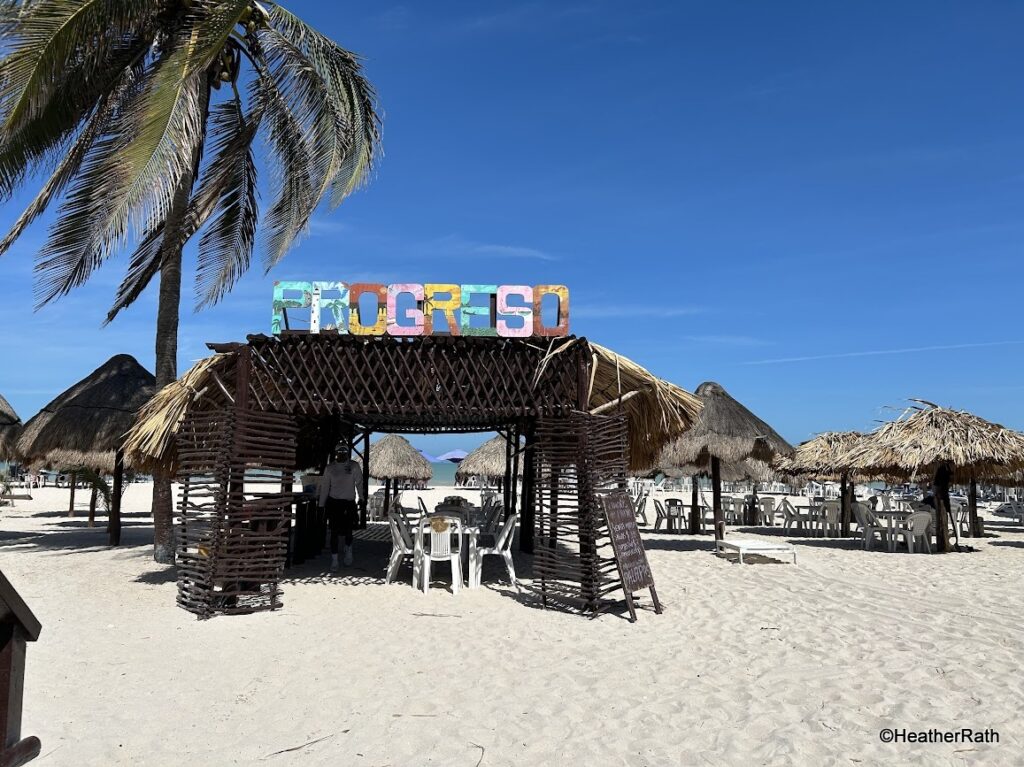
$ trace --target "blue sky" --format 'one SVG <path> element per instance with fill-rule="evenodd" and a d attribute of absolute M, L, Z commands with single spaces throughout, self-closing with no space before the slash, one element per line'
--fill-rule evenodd
<path fill-rule="evenodd" d="M 612 347 L 692 391 L 703 380 L 717 380 L 794 443 L 826 429 L 869 429 L 914 396 L 958 407 L 1024 430 L 1024 334 L 1021 317 L 1024 176 L 1023 5 L 1015 2 L 770 3 L 694 2 L 450 2 L 360 5 L 296 0 L 286 5 L 345 46 L 363 54 L 384 113 L 384 156 L 373 183 L 336 211 L 318 215 L 307 237 L 270 276 L 253 271 L 220 306 L 197 315 L 183 307 L 179 370 L 205 354 L 204 342 L 240 339 L 248 332 L 268 332 L 273 279 L 373 280 L 387 282 L 566 283 L 572 291 L 572 330 Z M 127 260 L 112 260 L 88 286 L 33 314 L 30 259 L 46 233 L 39 223 L 0 262 L 6 312 L 0 342 L 0 388 L 24 418 L 114 353 L 129 352 L 151 369 L 155 290 L 106 328 L 99 328 Z M 432 453 L 475 444 L 480 438 L 454 436 L 415 440 Z M 0 224 L 9 225 L 30 197 L 25 193 L 2 208 Z"/>

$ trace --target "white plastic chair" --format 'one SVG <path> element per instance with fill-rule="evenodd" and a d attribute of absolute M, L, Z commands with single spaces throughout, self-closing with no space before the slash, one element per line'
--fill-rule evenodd
<path fill-rule="evenodd" d="M 491 503 L 490 508 L 484 509 L 483 518 L 481 526 L 481 532 L 489 534 L 496 533 L 503 510 L 503 503 L 496 500 Z"/>
<path fill-rule="evenodd" d="M 783 515 L 783 530 L 790 530 L 795 523 L 798 530 L 803 531 L 805 524 L 809 525 L 811 521 L 809 516 L 799 513 L 789 500 L 784 498 L 781 503 L 779 509 Z"/>
<path fill-rule="evenodd" d="M 402 517 L 397 512 L 392 512 L 387 515 L 393 546 L 385 581 L 387 585 L 393 582 L 404 559 L 411 557 L 413 561 L 413 571 L 412 584 L 414 588 L 418 587 L 421 573 L 421 556 L 422 548 L 417 549 L 414 543 L 410 529 Z"/>
<path fill-rule="evenodd" d="M 478 542 L 471 552 L 470 561 L 470 585 L 475 588 L 480 586 L 484 556 L 491 555 L 502 556 L 511 582 L 519 591 L 519 586 L 516 576 L 511 550 L 515 526 L 519 515 L 512 513 L 496 536 L 493 546 L 481 546 Z"/>
<path fill-rule="evenodd" d="M 463 576 L 461 560 L 462 522 L 459 517 L 435 514 L 421 519 L 417 527 L 417 547 L 420 551 L 421 563 L 421 572 L 420 576 L 423 592 L 427 594 L 430 584 L 431 562 L 450 561 L 453 593 L 457 594 L 462 584 Z M 429 536 L 429 549 L 425 547 L 425 534 Z"/>
<path fill-rule="evenodd" d="M 882 543 L 887 543 L 888 539 L 888 531 L 887 527 L 877 524 L 877 520 L 866 506 L 865 504 L 855 503 L 853 506 L 853 512 L 858 523 L 861 527 L 862 539 L 865 550 L 871 550 L 874 541 L 875 535 L 878 535 Z"/>
<path fill-rule="evenodd" d="M 770 526 L 774 526 L 775 508 L 775 499 L 771 497 L 758 498 L 761 523 Z"/>
<path fill-rule="evenodd" d="M 821 524 L 823 537 L 828 537 L 831 533 L 839 537 L 841 530 L 841 505 L 839 501 L 829 500 L 823 504 L 821 520 Z"/>
<path fill-rule="evenodd" d="M 928 512 L 915 512 L 907 518 L 905 524 L 893 530 L 894 538 L 906 540 L 909 554 L 914 552 L 914 541 L 919 538 L 924 540 L 926 550 L 931 554 L 931 532 L 932 518 Z"/>

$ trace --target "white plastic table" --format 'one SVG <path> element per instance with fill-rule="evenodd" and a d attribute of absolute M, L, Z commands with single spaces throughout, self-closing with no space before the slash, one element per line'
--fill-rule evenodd
<path fill-rule="evenodd" d="M 735 551 L 739 557 L 739 563 L 744 563 L 744 555 L 749 554 L 771 555 L 786 554 L 792 555 L 792 563 L 796 563 L 796 551 L 792 545 L 784 542 L 772 542 L 748 539 L 733 539 L 722 539 L 716 542 L 716 551 Z"/>
<path fill-rule="evenodd" d="M 896 510 L 889 511 L 877 511 L 873 512 L 877 518 L 887 518 L 887 547 L 890 552 L 895 552 L 896 548 L 895 527 L 896 520 L 903 521 L 913 512 L 909 510 L 898 511 Z"/>

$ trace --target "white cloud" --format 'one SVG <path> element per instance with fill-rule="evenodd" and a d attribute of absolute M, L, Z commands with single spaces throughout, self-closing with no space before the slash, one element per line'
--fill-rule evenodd
<path fill-rule="evenodd" d="M 1024 345 L 1024 341 L 996 341 L 994 342 L 984 342 L 917 347 L 836 353 L 748 361 L 741 364 L 748 365 L 762 365 L 824 360 L 918 353 L 936 351 L 945 351 L 1018 345 Z"/>

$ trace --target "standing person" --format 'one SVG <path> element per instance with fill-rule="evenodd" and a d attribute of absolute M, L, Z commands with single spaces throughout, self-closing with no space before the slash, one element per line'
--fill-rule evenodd
<path fill-rule="evenodd" d="M 331 555 L 331 571 L 338 569 L 338 535 L 344 535 L 344 566 L 351 566 L 353 558 L 352 554 L 353 532 L 357 518 L 356 497 L 362 486 L 362 468 L 352 459 L 348 446 L 339 446 L 332 457 L 332 461 L 325 469 L 319 484 L 318 506 L 326 509 L 330 532 L 329 539 Z"/>

